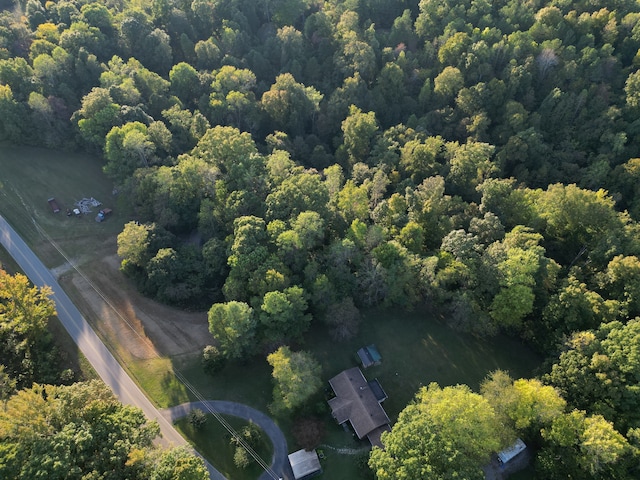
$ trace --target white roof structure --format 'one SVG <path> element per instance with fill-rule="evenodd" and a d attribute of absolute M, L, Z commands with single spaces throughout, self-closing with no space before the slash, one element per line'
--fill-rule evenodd
<path fill-rule="evenodd" d="M 520 453 L 526 449 L 526 444 L 519 438 L 517 438 L 516 442 L 511 446 L 509 448 L 505 449 L 498 453 L 498 458 L 504 465 Z"/>
<path fill-rule="evenodd" d="M 309 451 L 302 449 L 287 456 L 288 457 L 295 479 L 298 480 L 308 478 L 322 470 L 318 456 L 315 450 Z"/>

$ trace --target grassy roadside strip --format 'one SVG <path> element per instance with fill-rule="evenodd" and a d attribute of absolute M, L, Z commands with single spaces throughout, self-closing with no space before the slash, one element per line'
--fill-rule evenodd
<path fill-rule="evenodd" d="M 186 387 L 179 382 L 174 374 L 171 359 L 166 357 L 154 357 L 146 359 L 137 358 L 100 328 L 100 320 L 89 306 L 87 302 L 67 276 L 63 276 L 59 281 L 67 293 L 100 338 L 125 370 L 143 390 L 149 398 L 157 407 L 162 408 L 193 400 L 188 394 Z"/>
<path fill-rule="evenodd" d="M 98 378 L 98 375 L 74 342 L 60 322 L 56 317 L 52 317 L 48 324 L 48 329 L 52 335 L 55 343 L 61 353 L 62 361 L 62 365 L 60 365 L 60 371 L 70 369 L 75 372 L 77 380 L 86 380 Z M 9 254 L 4 247 L 0 245 L 0 267 L 10 274 L 20 273 L 24 274 L 18 265 Z"/>

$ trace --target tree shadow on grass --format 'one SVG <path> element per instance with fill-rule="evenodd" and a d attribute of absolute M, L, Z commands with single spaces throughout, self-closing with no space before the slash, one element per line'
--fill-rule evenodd
<path fill-rule="evenodd" d="M 170 405 L 177 405 L 183 403 L 187 397 L 190 399 L 194 396 L 189 393 L 186 387 L 175 375 L 172 371 L 166 371 L 163 375 L 161 383 L 164 393 Z"/>

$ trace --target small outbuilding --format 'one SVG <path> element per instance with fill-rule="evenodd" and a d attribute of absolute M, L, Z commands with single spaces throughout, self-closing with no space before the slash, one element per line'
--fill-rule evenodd
<path fill-rule="evenodd" d="M 53 197 L 52 197 L 48 199 L 48 202 L 54 214 L 60 212 L 60 208 L 55 198 Z"/>
<path fill-rule="evenodd" d="M 506 464 L 526 449 L 526 444 L 518 437 L 514 444 L 498 453 L 498 459 L 501 464 Z"/>
<path fill-rule="evenodd" d="M 322 472 L 322 470 L 318 456 L 315 450 L 308 451 L 303 449 L 288 455 L 288 457 L 294 476 L 295 480 L 308 479 Z"/>
<path fill-rule="evenodd" d="M 369 367 L 381 364 L 381 356 L 375 345 L 371 344 L 358 350 L 357 353 L 360 362 L 365 369 Z"/>

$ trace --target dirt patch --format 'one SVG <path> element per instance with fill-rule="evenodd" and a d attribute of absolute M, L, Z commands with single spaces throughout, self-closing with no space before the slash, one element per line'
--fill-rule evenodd
<path fill-rule="evenodd" d="M 115 255 L 111 255 L 81 267 L 84 275 L 72 270 L 64 275 L 64 281 L 71 283 L 81 296 L 86 307 L 90 309 L 95 319 L 94 326 L 104 335 L 136 357 L 146 359 L 158 356 L 172 356 L 197 352 L 206 345 L 214 342 L 209 332 L 206 312 L 196 313 L 186 312 L 160 304 L 139 294 L 131 283 L 119 270 L 119 258 Z"/>

